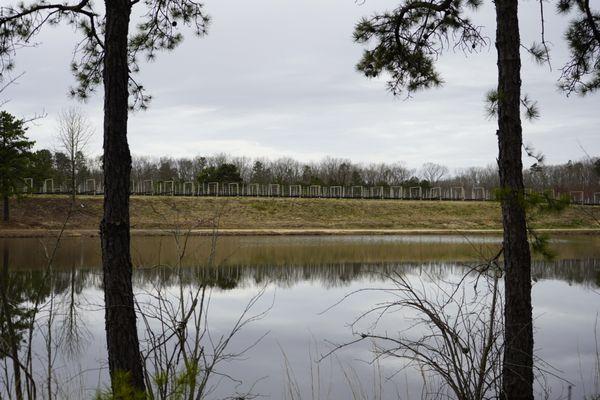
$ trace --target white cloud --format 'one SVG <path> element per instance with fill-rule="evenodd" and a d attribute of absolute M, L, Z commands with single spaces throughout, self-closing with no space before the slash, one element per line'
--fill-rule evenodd
<path fill-rule="evenodd" d="M 496 85 L 496 67 L 493 33 L 494 14 L 490 3 L 472 17 L 487 28 L 491 46 L 478 54 L 448 53 L 439 59 L 439 68 L 446 82 L 444 87 L 417 94 L 410 100 L 395 99 L 388 93 L 382 80 L 368 80 L 355 71 L 354 67 L 363 49 L 351 40 L 354 23 L 361 17 L 394 6 L 389 1 L 371 0 L 362 5 L 346 0 L 288 2 L 279 0 L 207 0 L 206 6 L 213 19 L 209 35 L 201 40 L 189 35 L 175 52 L 160 55 L 157 62 L 142 66 L 141 79 L 155 99 L 147 112 L 136 113 L 130 117 L 130 146 L 135 154 L 184 156 L 228 152 L 237 155 L 278 157 L 282 155 L 311 160 L 327 155 L 350 158 L 356 161 L 404 161 L 414 168 L 427 161 L 439 162 L 455 168 L 494 163 L 497 151 L 494 121 L 487 120 L 483 110 L 484 93 Z M 546 14 L 548 40 L 553 43 L 553 70 L 535 65 L 523 56 L 523 90 L 539 102 L 543 118 L 524 127 L 525 139 L 546 153 L 549 163 L 583 157 L 578 141 L 592 154 L 600 151 L 598 97 L 566 98 L 556 91 L 556 82 L 567 53 L 561 37 L 567 22 L 548 7 Z M 8 110 L 22 116 L 46 111 L 49 116 L 29 131 L 40 147 L 53 146 L 56 113 L 74 102 L 65 95 L 73 81 L 67 68 L 76 36 L 67 28 L 46 29 L 39 38 L 43 45 L 19 51 L 16 68 L 28 72 L 17 87 L 10 88 Z M 538 3 L 523 3 L 521 7 L 522 38 L 525 44 L 539 39 Z M 101 153 L 102 99 L 102 90 L 82 108 L 92 117 L 98 134 L 91 152 Z"/>

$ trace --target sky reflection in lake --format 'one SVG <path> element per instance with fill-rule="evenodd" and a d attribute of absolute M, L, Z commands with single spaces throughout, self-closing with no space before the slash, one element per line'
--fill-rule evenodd
<path fill-rule="evenodd" d="M 256 312 L 272 307 L 266 317 L 248 326 L 232 343 L 233 349 L 242 349 L 268 331 L 267 336 L 242 359 L 221 365 L 221 371 L 244 382 L 242 386 L 225 378 L 213 394 L 214 399 L 255 384 L 254 392 L 276 399 L 283 398 L 286 391 L 285 365 L 287 361 L 303 398 L 311 399 L 316 367 L 312 362 L 328 351 L 332 343 L 343 343 L 354 339 L 348 324 L 375 304 L 389 299 L 389 293 L 369 291 L 353 295 L 332 309 L 328 309 L 349 293 L 360 289 L 390 287 L 383 274 L 398 271 L 416 282 L 452 280 L 464 273 L 466 265 L 497 252 L 499 237 L 423 236 L 354 236 L 350 237 L 227 237 L 220 238 L 214 267 L 206 267 L 210 238 L 191 238 L 182 281 L 192 286 L 203 280 L 212 286 L 209 323 L 215 337 L 229 329 L 248 301 L 264 286 L 267 290 L 255 308 Z M 597 389 L 595 323 L 600 307 L 600 240 L 592 236 L 556 239 L 552 245 L 558 255 L 555 261 L 535 260 L 533 293 L 537 355 L 546 362 L 547 381 L 542 384 L 551 391 L 550 398 L 566 398 L 568 382 L 557 379 L 555 375 L 572 382 L 574 400 Z M 67 238 L 62 243 L 56 258 L 54 292 L 67 299 L 73 287 L 83 333 L 81 351 L 77 356 L 60 355 L 55 369 L 65 395 L 73 398 L 92 395 L 95 388 L 106 383 L 106 367 L 99 250 L 97 239 Z M 362 390 L 372 398 L 380 389 L 382 399 L 413 398 L 421 393 L 421 377 L 409 369 L 399 371 L 399 360 L 382 359 L 379 372 L 370 362 L 373 358 L 368 343 L 363 343 L 345 349 L 319 363 L 321 398 L 350 398 L 350 387 L 362 381 Z M 177 277 L 173 268 L 176 251 L 170 237 L 134 238 L 132 247 L 135 266 L 134 286 L 140 302 L 148 300 L 147 294 L 158 281 L 167 286 L 170 294 L 175 297 Z M 2 248 L 8 249 L 11 277 L 23 285 L 40 280 L 45 263 L 38 239 L 2 239 Z M 394 333 L 405 324 L 405 315 L 398 313 L 380 321 L 380 330 Z M 37 336 L 36 349 L 42 349 L 42 338 Z M 57 329 L 66 321 L 58 318 Z M 86 371 L 75 377 L 75 371 Z"/>

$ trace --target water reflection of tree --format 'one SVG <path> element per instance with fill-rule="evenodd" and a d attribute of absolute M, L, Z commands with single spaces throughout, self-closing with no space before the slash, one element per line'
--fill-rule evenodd
<path fill-rule="evenodd" d="M 48 266 L 47 270 L 21 271 L 11 271 L 9 247 L 3 244 L 2 267 L 0 274 L 0 357 L 4 362 L 0 366 L 0 398 L 36 398 L 43 392 L 45 398 L 52 399 L 61 391 L 54 367 L 56 360 L 56 349 L 65 350 L 67 356 L 78 357 L 88 331 L 83 320 L 81 304 L 83 288 L 90 286 L 92 274 L 82 274 L 74 268 L 70 271 L 55 272 L 52 268 L 52 255 L 48 256 Z M 45 363 L 44 370 L 38 370 L 40 363 Z M 43 382 L 38 375 L 46 373 Z M 35 344 L 41 341 L 43 348 Z"/>
<path fill-rule="evenodd" d="M 302 239 L 290 237 L 264 238 L 229 237 L 221 237 L 219 241 L 214 265 L 275 265 L 279 266 L 322 265 L 345 263 L 408 263 L 421 264 L 431 262 L 453 263 L 458 261 L 463 262 L 479 262 L 474 252 L 493 253 L 497 242 L 492 238 L 469 238 L 470 243 L 464 243 L 465 238 L 453 237 L 438 241 L 428 238 L 421 242 L 415 238 L 403 240 L 379 238 L 370 240 L 319 237 Z M 92 269 L 101 266 L 98 242 L 92 238 L 65 238 L 61 243 L 61 247 L 55 256 L 54 265 L 55 270 L 69 270 L 74 263 L 80 269 Z M 176 251 L 169 238 L 159 237 L 136 237 L 133 245 L 135 266 L 140 268 L 155 265 L 176 263 Z M 46 264 L 44 254 L 36 239 L 0 239 L 0 243 L 7 240 L 11 248 L 11 265 L 15 270 L 46 269 Z M 600 240 L 593 237 L 567 239 L 557 239 L 551 244 L 560 259 L 573 259 L 600 258 Z M 206 255 L 210 250 L 210 243 L 208 237 L 192 237 L 183 263 L 185 267 L 206 266 Z"/>
<path fill-rule="evenodd" d="M 21 349 L 27 342 L 26 335 L 30 327 L 36 311 L 28 305 L 35 302 L 38 296 L 48 296 L 48 292 L 44 291 L 45 285 L 40 284 L 43 280 L 40 274 L 14 274 L 9 271 L 9 248 L 5 243 L 2 254 L 2 267 L 0 283 L 0 359 L 9 359 L 12 366 L 12 374 L 8 373 L 8 365 L 4 364 L 3 376 L 7 395 L 11 398 L 23 399 L 23 383 L 28 392 L 32 387 L 33 380 L 28 365 L 28 360 L 22 360 Z M 22 381 L 21 377 L 25 375 L 25 382 Z"/>
<path fill-rule="evenodd" d="M 327 288 L 345 287 L 357 282 L 364 287 L 367 282 L 380 283 L 392 275 L 419 277 L 423 281 L 436 282 L 464 274 L 468 266 L 458 262 L 356 263 L 325 263 L 277 265 L 262 265 L 243 264 L 206 267 L 158 268 L 138 268 L 134 274 L 134 286 L 141 290 L 158 285 L 167 289 L 181 285 L 192 287 L 209 287 L 224 290 L 259 287 L 269 283 L 284 288 L 289 288 L 304 282 Z M 4 251 L 0 283 L 0 355 L 3 371 L 13 370 L 22 371 L 23 387 L 26 388 L 27 374 L 31 372 L 26 365 L 20 367 L 17 355 L 27 340 L 23 333 L 28 329 L 32 311 L 29 307 L 37 301 L 43 309 L 52 297 L 56 295 L 56 343 L 65 346 L 66 356 L 76 356 L 87 337 L 83 316 L 85 305 L 83 299 L 86 288 L 101 288 L 101 276 L 98 269 L 84 269 L 74 266 L 69 270 L 53 270 L 50 279 L 44 270 L 10 270 L 8 251 Z M 600 287 L 600 259 L 560 259 L 552 262 L 537 261 L 533 266 L 533 276 L 539 280 L 558 280 L 591 288 Z M 3 389 L 10 386 L 4 381 L 11 380 L 14 389 L 14 375 L 4 374 L 0 378 Z M 13 389 L 8 398 L 18 398 Z M 11 365 L 12 360 L 17 360 L 16 366 Z M 54 376 L 54 382 L 60 381 Z"/>
<path fill-rule="evenodd" d="M 8 264 L 8 249 L 5 244 L 3 251 L 3 255 L 2 276 L 0 280 L 0 304 L 1 308 L 0 319 L 0 357 L 4 359 L 9 358 L 12 362 L 14 374 L 15 388 L 17 398 L 22 398 L 21 385 L 21 367 L 19 361 L 19 348 L 26 325 L 24 323 L 25 318 L 21 315 L 27 310 L 17 309 L 21 299 L 14 300 L 15 295 L 21 296 L 23 291 L 15 291 L 9 281 Z M 11 384 L 7 375 L 5 385 L 8 391 L 11 386 Z M 12 395 L 9 391 L 7 394 Z"/>
<path fill-rule="evenodd" d="M 210 268 L 198 267 L 186 268 L 182 273 L 182 278 L 186 284 L 204 284 L 226 290 L 241 287 L 251 287 L 269 282 L 283 288 L 290 288 L 302 282 L 314 283 L 326 288 L 344 287 L 358 281 L 382 282 L 392 273 L 411 274 L 420 274 L 437 279 L 444 279 L 450 276 L 463 274 L 472 265 L 458 262 L 441 262 L 419 263 L 408 262 L 406 263 L 342 263 L 289 265 L 285 266 L 273 265 L 251 265 L 215 266 Z M 533 262 L 533 275 L 537 280 L 546 279 L 560 280 L 589 287 L 600 287 L 600 259 L 569 259 L 549 262 L 543 261 Z M 159 278 L 167 283 L 176 281 L 177 276 L 171 271 L 140 270 L 134 277 L 134 282 L 139 285 L 145 285 Z"/>
<path fill-rule="evenodd" d="M 164 285 L 176 285 L 180 277 L 185 285 L 203 285 L 224 290 L 253 287 L 271 283 L 283 288 L 290 288 L 302 282 L 308 282 L 327 288 L 344 287 L 358 281 L 381 282 L 392 273 L 415 274 L 441 279 L 464 273 L 470 264 L 455 262 L 431 262 L 427 263 L 408 262 L 404 263 L 339 263 L 288 265 L 233 265 L 205 267 L 185 267 L 179 273 L 173 268 L 139 268 L 134 271 L 134 284 L 138 287 L 144 287 L 159 281 Z M 538 261 L 533 263 L 533 277 L 538 280 L 558 280 L 591 288 L 600 287 L 600 259 L 565 259 L 552 261 Z M 71 300 L 76 302 L 76 297 L 81 295 L 84 288 L 91 287 L 101 288 L 101 277 L 97 269 L 73 269 L 69 271 L 54 271 L 52 292 L 56 294 L 72 293 Z M 32 299 L 44 276 L 44 271 L 19 271 L 8 271 L 11 283 L 11 290 L 24 292 L 18 295 L 22 302 Z"/>
<path fill-rule="evenodd" d="M 84 288 L 84 282 L 77 279 L 81 272 L 72 266 L 68 279 L 68 286 L 62 290 L 57 290 L 57 293 L 63 293 L 61 304 L 63 309 L 59 323 L 59 342 L 67 355 L 74 359 L 81 353 L 86 342 L 92 336 L 87 328 L 85 321 L 82 315 L 83 309 L 82 304 L 84 300 L 82 296 L 82 292 Z M 59 289 L 56 285 L 54 289 Z"/>

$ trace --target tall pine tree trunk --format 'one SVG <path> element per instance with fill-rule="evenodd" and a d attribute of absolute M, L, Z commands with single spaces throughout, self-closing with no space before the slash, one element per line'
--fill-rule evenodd
<path fill-rule="evenodd" d="M 533 344 L 531 286 L 531 259 L 527 234 L 526 219 L 523 201 L 524 191 L 522 169 L 522 129 L 520 117 L 521 64 L 520 57 L 520 44 L 518 20 L 518 0 L 495 0 L 497 29 L 496 44 L 498 56 L 498 133 L 499 155 L 498 159 L 500 182 L 502 193 L 502 214 L 504 234 L 505 284 L 505 342 L 503 368 L 503 398 L 512 400 L 533 399 Z"/>
<path fill-rule="evenodd" d="M 104 291 L 105 295 L 105 320 L 109 366 L 113 385 L 115 389 L 115 374 L 128 373 L 130 384 L 136 389 L 141 391 L 145 389 L 143 369 L 139 348 L 132 284 L 132 267 L 130 251 L 129 185 L 131 166 L 131 158 L 127 138 L 128 102 L 128 69 L 127 46 L 129 21 L 131 12 L 129 0 L 105 0 L 106 8 L 106 24 L 104 70 L 104 184 L 105 190 L 103 219 L 101 223 L 101 235 Z"/>

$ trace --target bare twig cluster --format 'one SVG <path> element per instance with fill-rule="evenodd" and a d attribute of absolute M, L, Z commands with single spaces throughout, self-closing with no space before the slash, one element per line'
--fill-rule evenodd
<path fill-rule="evenodd" d="M 452 398 L 462 400 L 484 400 L 498 396 L 502 383 L 501 378 L 503 335 L 502 310 L 502 299 L 499 287 L 502 271 L 499 262 L 502 250 L 487 262 L 473 267 L 458 281 L 437 280 L 427 276 L 414 278 L 400 273 L 393 273 L 387 277 L 394 285 L 384 290 L 395 300 L 378 303 L 360 316 L 352 323 L 352 329 L 357 338 L 351 342 L 335 345 L 325 358 L 342 348 L 364 341 L 372 341 L 375 361 L 390 358 L 402 361 L 403 368 L 414 367 L 423 377 L 424 384 L 421 398 Z M 380 331 L 379 322 L 384 318 L 391 318 L 398 310 L 411 317 L 396 332 Z M 369 320 L 373 320 L 367 329 L 358 326 Z"/>
<path fill-rule="evenodd" d="M 184 273 L 184 262 L 192 229 L 200 225 L 205 225 L 208 221 L 191 221 L 173 204 L 176 215 L 175 228 L 169 231 L 177 251 L 176 264 L 171 266 L 161 265 L 160 268 L 174 269 L 179 278 L 176 285 L 165 285 L 161 279 L 152 284 L 150 288 L 137 296 L 137 310 L 145 328 L 145 345 L 141 351 L 146 370 L 146 384 L 150 398 L 161 399 L 201 399 L 214 392 L 224 379 L 233 383 L 236 388 L 242 388 L 243 382 L 228 374 L 222 364 L 243 358 L 266 334 L 261 335 L 249 344 L 240 349 L 232 349 L 232 341 L 249 325 L 264 318 L 271 308 L 255 311 L 266 290 L 265 286 L 252 297 L 225 333 L 217 334 L 210 328 L 209 317 L 212 289 L 202 277 L 202 271 L 196 270 L 195 284 L 190 284 Z M 218 225 L 222 208 L 209 222 L 214 226 L 207 266 L 198 268 L 213 268 L 218 235 Z M 242 399 L 250 399 L 256 396 L 252 394 L 253 384 L 237 393 L 231 398 Z"/>

